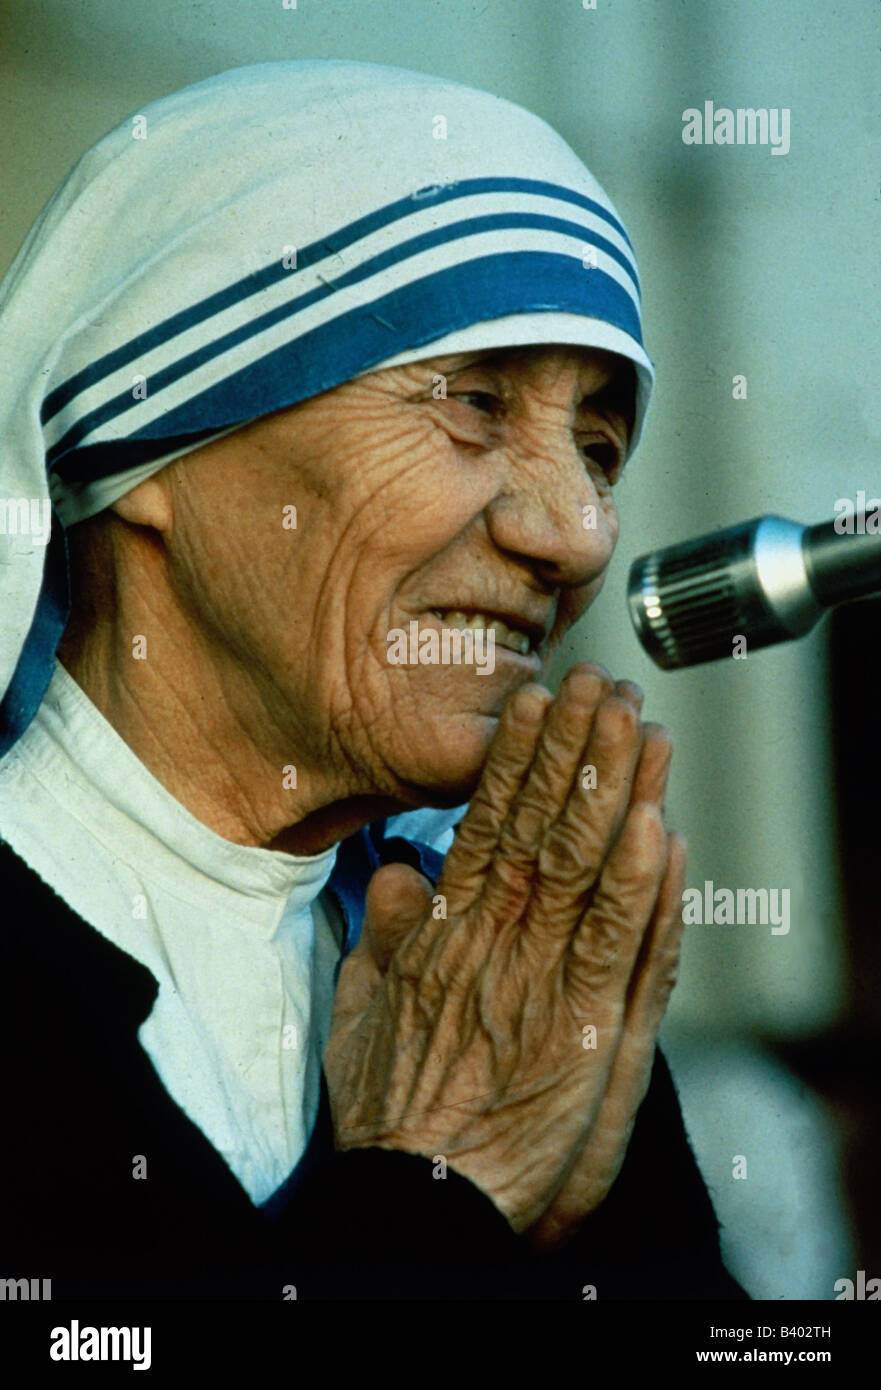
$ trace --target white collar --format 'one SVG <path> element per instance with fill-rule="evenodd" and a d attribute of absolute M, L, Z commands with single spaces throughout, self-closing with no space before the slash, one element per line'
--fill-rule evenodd
<path fill-rule="evenodd" d="M 7 757 L 20 760 L 115 857 L 142 871 L 148 863 L 150 879 L 201 910 L 230 912 L 232 899 L 247 899 L 244 917 L 249 927 L 274 933 L 286 904 L 289 910 L 302 910 L 319 895 L 333 870 L 337 845 L 315 856 L 294 856 L 285 852 L 238 845 L 220 836 L 197 819 L 160 784 L 123 740 L 57 659 L 53 676 L 33 725 Z"/>

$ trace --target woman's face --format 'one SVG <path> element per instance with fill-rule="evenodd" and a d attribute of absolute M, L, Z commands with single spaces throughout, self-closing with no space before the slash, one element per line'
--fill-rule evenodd
<path fill-rule="evenodd" d="M 174 519 L 167 541 L 170 575 L 179 600 L 208 643 L 236 671 L 229 690 L 253 683 L 262 722 L 286 738 L 291 763 L 319 768 L 349 793 L 378 792 L 411 804 L 457 804 L 471 794 L 503 706 L 517 686 L 540 677 L 547 656 L 599 591 L 616 541 L 618 524 L 611 490 L 627 447 L 622 360 L 609 353 L 557 346 L 437 358 L 368 375 L 259 421 L 169 467 Z M 497 629 L 493 664 L 395 664 L 390 658 L 390 633 L 461 626 L 462 614 L 495 617 L 530 640 L 528 655 L 508 648 L 519 642 Z"/>

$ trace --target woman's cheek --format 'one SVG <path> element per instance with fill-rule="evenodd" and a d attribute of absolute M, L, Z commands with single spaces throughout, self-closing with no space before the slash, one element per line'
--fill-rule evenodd
<path fill-rule="evenodd" d="M 483 510 L 497 492 L 499 483 L 491 458 L 483 457 L 481 451 L 451 436 L 447 430 L 437 427 L 415 439 L 409 452 L 409 478 L 416 488 L 408 488 L 407 506 L 417 508 L 412 518 L 427 521 L 434 516 L 440 528 L 451 540 Z"/>

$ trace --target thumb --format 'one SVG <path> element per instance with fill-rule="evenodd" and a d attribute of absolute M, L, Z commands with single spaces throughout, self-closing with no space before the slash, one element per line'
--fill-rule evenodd
<path fill-rule="evenodd" d="M 373 875 L 367 888 L 364 933 L 368 940 L 374 960 L 381 971 L 385 971 L 396 949 L 415 927 L 424 920 L 431 910 L 433 890 L 428 878 L 404 863 L 382 865 Z"/>

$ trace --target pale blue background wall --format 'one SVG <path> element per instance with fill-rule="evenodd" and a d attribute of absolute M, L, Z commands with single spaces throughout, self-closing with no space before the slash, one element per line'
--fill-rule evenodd
<path fill-rule="evenodd" d="M 629 561 L 643 550 L 770 510 L 804 521 L 830 516 L 836 498 L 874 487 L 881 426 L 881 355 L 878 348 L 881 88 L 881 6 L 866 0 L 598 0 L 594 11 L 573 0 L 302 0 L 290 11 L 277 0 L 7 0 L 0 14 L 0 269 L 5 269 L 38 210 L 77 155 L 110 126 L 158 96 L 230 66 L 277 57 L 348 57 L 413 67 L 484 87 L 538 111 L 570 141 L 618 203 L 640 255 L 649 349 L 658 366 L 659 386 L 643 444 L 619 495 L 624 531 L 604 595 L 570 644 L 570 655 L 597 659 L 645 686 L 647 715 L 669 724 L 678 745 L 668 810 L 691 843 L 689 883 L 791 889 L 793 926 L 786 937 L 760 927 L 694 927 L 664 1035 L 696 1147 L 723 1221 L 730 1265 L 758 1296 L 827 1298 L 852 1263 L 836 1180 L 837 1138 L 822 1110 L 802 1086 L 770 1062 L 761 1038 L 800 1035 L 834 1020 L 847 984 L 840 944 L 841 905 L 834 855 L 822 637 L 712 667 L 663 676 L 650 665 L 630 630 L 622 595 Z M 710 99 L 718 106 L 791 108 L 791 151 L 774 157 L 767 148 L 687 147 L 681 142 L 682 111 Z M 732 376 L 747 375 L 748 400 L 732 399 Z M 748 1156 L 748 1179 L 731 1178 L 735 1154 Z"/>

